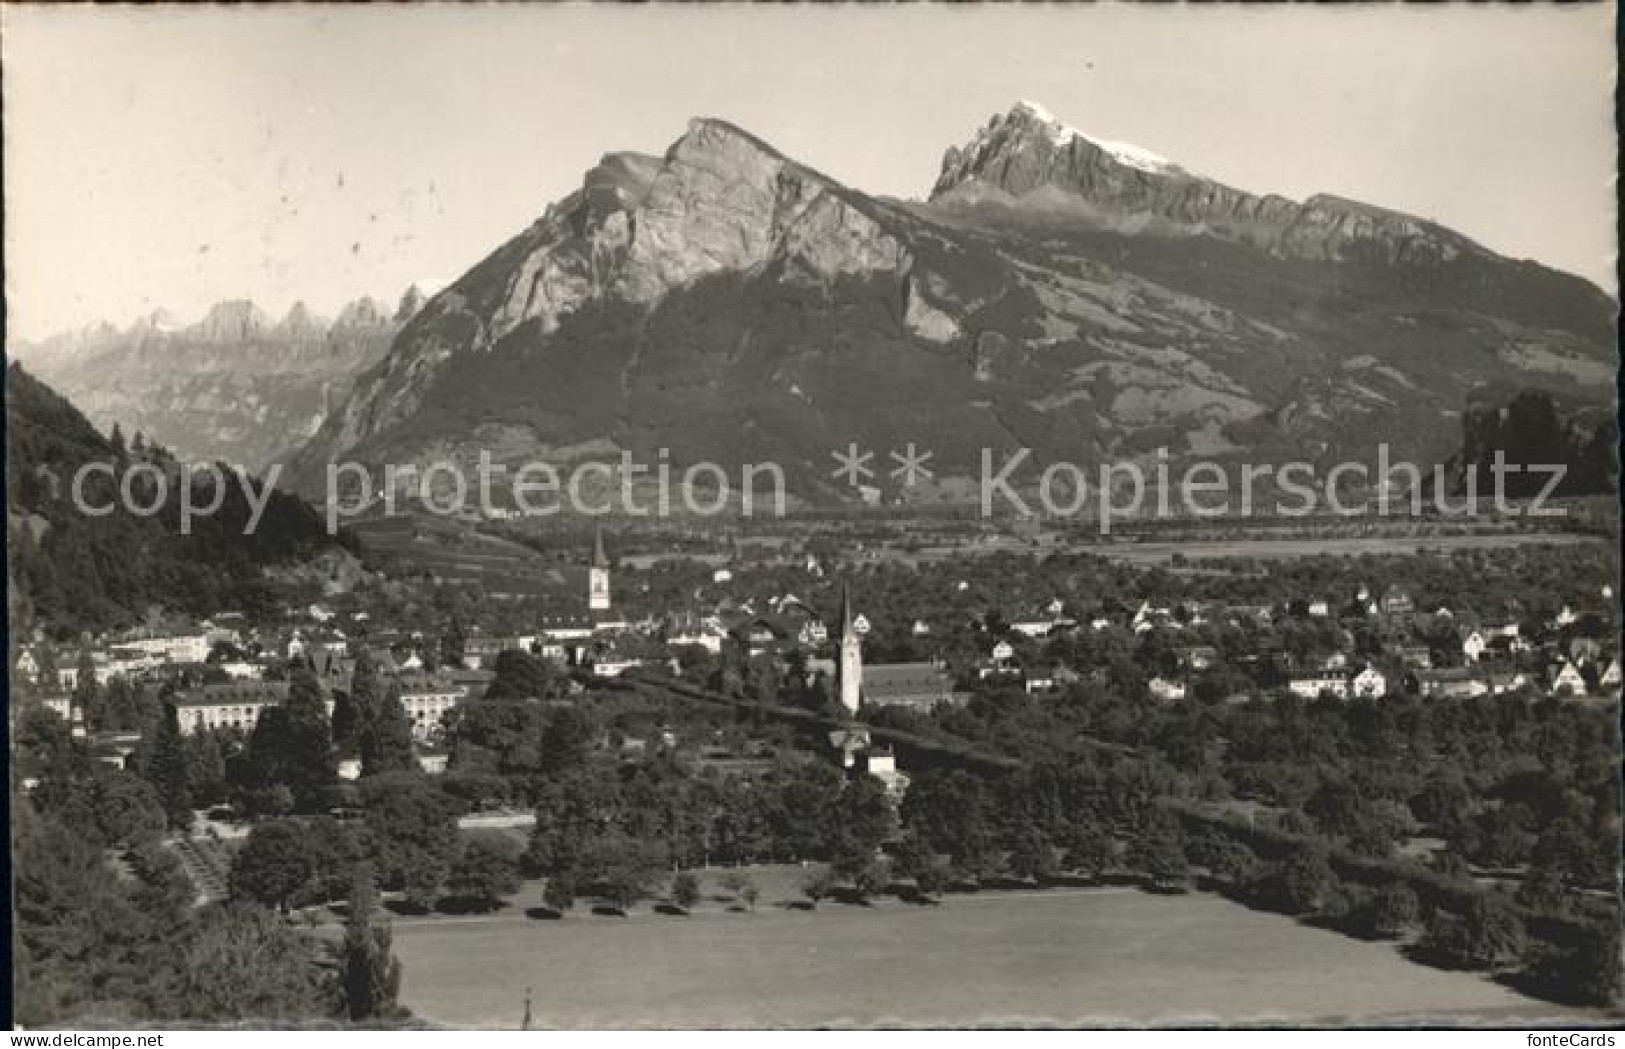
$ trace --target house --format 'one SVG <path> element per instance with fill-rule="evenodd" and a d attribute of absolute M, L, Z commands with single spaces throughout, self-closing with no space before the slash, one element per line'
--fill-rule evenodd
<path fill-rule="evenodd" d="M 201 663 L 206 660 L 211 648 L 209 635 L 205 630 L 172 635 L 119 640 L 119 647 L 136 650 L 173 663 Z"/>
<path fill-rule="evenodd" d="M 1192 670 L 1200 670 L 1209 668 L 1217 664 L 1220 660 L 1220 655 L 1217 649 L 1211 646 L 1185 646 L 1174 649 L 1180 666 Z"/>
<path fill-rule="evenodd" d="M 1616 690 L 1621 688 L 1622 682 L 1622 672 L 1619 657 L 1612 658 L 1607 667 L 1599 677 L 1598 682 L 1599 687 L 1604 690 Z"/>
<path fill-rule="evenodd" d="M 992 648 L 989 656 L 978 668 L 978 676 L 982 679 L 1019 675 L 1021 669 L 1016 661 L 1014 647 L 1006 640 L 999 640 Z"/>
<path fill-rule="evenodd" d="M 1600 659 L 1603 652 L 1603 644 L 1599 639 L 1592 637 L 1574 637 L 1569 639 L 1566 649 L 1569 659 L 1577 663 Z"/>
<path fill-rule="evenodd" d="M 210 684 L 177 693 L 174 703 L 182 733 L 187 734 L 203 729 L 235 728 L 246 731 L 253 728 L 264 708 L 278 704 L 287 698 L 289 683 L 285 681 L 249 680 Z M 329 699 L 328 707 L 331 714 L 332 703 Z"/>
<path fill-rule="evenodd" d="M 1387 678 L 1382 672 L 1372 667 L 1368 666 L 1352 676 L 1349 685 L 1349 693 L 1354 697 L 1380 698 L 1387 693 Z"/>
<path fill-rule="evenodd" d="M 1183 700 L 1187 694 L 1187 686 L 1184 680 L 1176 678 L 1167 678 L 1158 676 L 1152 678 L 1147 685 L 1150 695 L 1156 699 L 1166 701 Z"/>
<path fill-rule="evenodd" d="M 1055 676 L 1051 669 L 1039 669 L 1033 668 L 1027 670 L 1024 675 L 1024 688 L 1027 693 L 1032 694 L 1055 691 L 1057 684 Z"/>
<path fill-rule="evenodd" d="M 18 677 L 30 683 L 37 682 L 40 667 L 31 647 L 25 645 L 21 650 L 14 667 L 16 673 Z"/>
<path fill-rule="evenodd" d="M 901 803 L 911 780 L 906 774 L 897 769 L 895 755 L 890 746 L 874 747 L 867 752 L 865 765 L 867 773 L 880 781 L 884 787 L 886 795 L 894 807 Z"/>
<path fill-rule="evenodd" d="M 1549 669 L 1549 689 L 1552 694 L 1559 695 L 1583 696 L 1587 694 L 1585 679 L 1573 662 L 1565 660 Z"/>
<path fill-rule="evenodd" d="M 1433 665 L 1432 652 L 1426 645 L 1411 645 L 1409 646 L 1400 646 L 1394 653 L 1405 666 L 1420 669 L 1431 669 Z"/>
<path fill-rule="evenodd" d="M 1473 630 L 1466 633 L 1461 640 L 1461 651 L 1468 662 L 1475 662 L 1479 660 L 1487 647 L 1487 639 L 1481 630 Z"/>
<path fill-rule="evenodd" d="M 1490 690 L 1483 677 L 1469 668 L 1446 668 L 1442 669 L 1414 670 L 1406 675 L 1407 689 L 1425 698 L 1466 698 L 1485 694 Z"/>
<path fill-rule="evenodd" d="M 1396 585 L 1392 585 L 1385 590 L 1378 604 L 1379 611 L 1388 615 L 1399 615 L 1408 614 L 1414 611 L 1415 607 L 1413 600 L 1407 592 Z"/>
<path fill-rule="evenodd" d="M 1011 630 L 1030 638 L 1042 638 L 1048 636 L 1054 626 L 1053 620 L 1049 618 L 1027 618 L 1010 624 Z"/>
<path fill-rule="evenodd" d="M 1306 611 L 1309 616 L 1319 618 L 1328 616 L 1330 613 L 1330 603 L 1323 599 L 1314 599 L 1308 603 Z"/>
<path fill-rule="evenodd" d="M 1532 647 L 1529 641 L 1517 633 L 1495 633 L 1490 636 L 1484 650 L 1483 655 L 1485 659 L 1508 659 L 1516 655 L 1530 652 Z"/>
<path fill-rule="evenodd" d="M 411 724 L 414 740 L 424 741 L 438 736 L 444 719 L 468 694 L 467 688 L 458 684 L 447 674 L 406 673 L 400 676 L 400 700 Z"/>
<path fill-rule="evenodd" d="M 1349 680 L 1345 674 L 1337 670 L 1316 670 L 1307 672 L 1295 673 L 1288 676 L 1287 687 L 1290 692 L 1301 697 L 1309 699 L 1317 698 L 1324 692 L 1339 698 L 1346 698 L 1348 694 Z"/>

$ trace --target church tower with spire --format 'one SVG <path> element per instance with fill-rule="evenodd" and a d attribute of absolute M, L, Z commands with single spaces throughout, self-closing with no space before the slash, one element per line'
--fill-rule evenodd
<path fill-rule="evenodd" d="M 594 547 L 591 563 L 588 574 L 588 607 L 590 611 L 607 611 L 611 608 L 610 589 L 610 563 L 604 548 L 601 526 L 595 526 Z"/>
<path fill-rule="evenodd" d="M 848 713 L 855 714 L 861 704 L 862 686 L 862 660 L 860 635 L 854 624 L 847 587 L 843 582 L 840 616 L 840 643 L 838 669 L 839 702 Z"/>

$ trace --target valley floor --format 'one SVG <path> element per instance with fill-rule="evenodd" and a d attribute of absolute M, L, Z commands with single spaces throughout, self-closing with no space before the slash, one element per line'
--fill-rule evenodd
<path fill-rule="evenodd" d="M 405 968 L 401 1000 L 427 1023 L 516 1029 L 530 991 L 534 1027 L 578 1028 L 1199 1024 L 1406 1023 L 1451 1025 L 1596 1022 L 1600 1016 L 1523 997 L 1479 974 L 1445 972 L 1411 963 L 1391 944 L 1364 942 L 1202 894 L 1164 898 L 1118 887 L 949 896 L 939 907 L 921 907 L 888 900 L 871 909 L 826 902 L 815 912 L 787 909 L 769 882 L 755 914 L 701 907 L 692 918 L 658 914 L 641 905 L 631 918 L 600 917 L 581 909 L 562 920 L 527 919 L 525 898 L 492 916 L 395 921 L 395 949 Z"/>

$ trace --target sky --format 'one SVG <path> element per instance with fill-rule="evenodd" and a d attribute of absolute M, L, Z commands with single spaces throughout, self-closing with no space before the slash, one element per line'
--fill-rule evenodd
<path fill-rule="evenodd" d="M 696 115 L 725 117 L 829 176 L 872 193 L 923 199 L 947 149 L 1023 98 L 1094 137 L 1133 142 L 1236 188 L 1300 198 L 1325 191 L 1432 218 L 1500 252 L 1577 273 L 1614 290 L 1613 6 L 942 6 L 873 7 L 404 5 L 129 7 L 3 5 L 7 325 L 25 339 L 106 319 L 123 326 L 161 306 L 189 323 L 220 299 L 251 298 L 276 317 L 298 299 L 328 316 L 362 293 L 393 303 L 410 283 L 447 283 L 537 217 L 607 151 L 662 152 Z"/>

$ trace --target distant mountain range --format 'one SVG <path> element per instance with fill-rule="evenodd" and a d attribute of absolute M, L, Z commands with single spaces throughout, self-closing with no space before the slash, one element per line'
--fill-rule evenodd
<path fill-rule="evenodd" d="M 1535 388 L 1602 404 L 1612 396 L 1614 303 L 1591 283 L 1530 262 L 1507 259 L 1434 222 L 1324 195 L 1302 203 L 1230 189 L 1138 147 L 1092 139 L 1023 102 L 948 150 L 928 203 L 873 198 L 804 166 L 728 122 L 700 118 L 662 155 L 608 154 L 574 192 L 428 302 L 295 460 L 296 480 L 312 491 L 323 463 L 340 457 L 414 463 L 490 449 L 499 459 L 597 457 L 626 448 L 646 463 L 664 446 L 674 461 L 781 462 L 797 495 L 819 502 L 853 497 L 829 478 L 830 451 L 854 442 L 877 450 L 914 442 L 934 452 L 935 482 L 900 495 L 962 497 L 984 449 L 1034 448 L 1034 463 L 1132 458 L 1166 445 L 1176 454 L 1318 460 L 1367 455 L 1380 439 L 1424 463 L 1442 461 L 1460 447 L 1460 414 L 1469 401 Z"/>
<path fill-rule="evenodd" d="M 317 495 L 328 461 L 426 463 L 490 451 L 498 461 L 616 459 L 624 449 L 646 464 L 667 448 L 671 464 L 779 462 L 795 497 L 819 504 L 853 500 L 856 491 L 831 477 L 831 452 L 855 443 L 880 455 L 911 442 L 931 452 L 932 481 L 901 491 L 881 470 L 874 483 L 902 499 L 966 499 L 983 454 L 1032 448 L 1031 464 L 1134 459 L 1155 453 L 1262 461 L 1370 459 L 1378 442 L 1421 464 L 1442 462 L 1461 451 L 1463 411 L 1535 390 L 1577 405 L 1611 405 L 1616 367 L 1613 300 L 1586 280 L 1496 253 L 1430 220 L 1324 194 L 1301 202 L 1229 188 L 1141 147 L 1093 138 L 1022 102 L 948 149 L 927 202 L 891 200 L 840 184 L 721 119 L 697 119 L 663 154 L 611 153 L 583 176 L 582 185 L 417 310 L 403 310 L 349 342 L 288 334 L 314 322 L 291 316 L 274 327 L 242 308 L 211 315 L 200 352 L 179 335 L 130 339 L 102 365 L 38 366 L 103 420 L 124 414 L 159 433 L 180 425 L 218 456 L 229 446 L 267 456 L 308 436 L 282 481 Z M 305 392 L 261 398 L 254 412 L 216 408 L 241 345 L 280 362 L 258 369 Z M 121 387 L 131 372 L 151 386 Z M 318 381 L 311 359 L 331 362 Z M 112 358 L 141 362 L 118 373 Z"/>
<path fill-rule="evenodd" d="M 329 410 L 342 403 L 355 374 L 381 357 L 400 328 L 423 304 L 426 298 L 414 286 L 392 310 L 367 296 L 350 303 L 332 321 L 314 314 L 301 302 L 276 322 L 249 300 L 219 302 L 198 322 L 184 327 L 162 309 L 121 330 L 105 324 L 12 347 L 15 356 L 75 401 L 104 433 L 117 423 L 130 438 L 138 431 L 159 441 L 185 460 L 222 460 L 256 470 L 301 446 L 319 427 Z"/>

